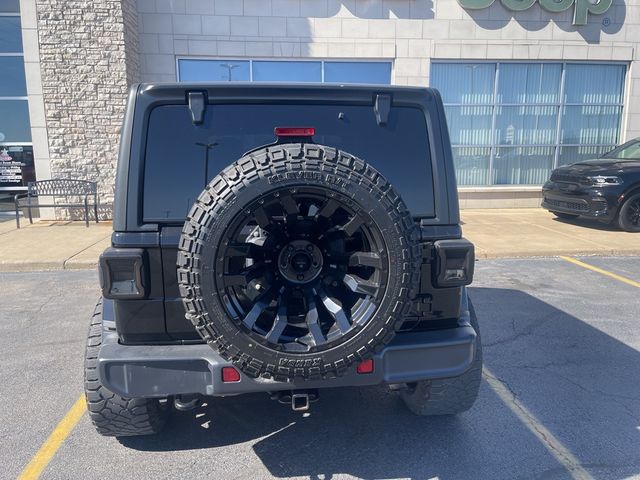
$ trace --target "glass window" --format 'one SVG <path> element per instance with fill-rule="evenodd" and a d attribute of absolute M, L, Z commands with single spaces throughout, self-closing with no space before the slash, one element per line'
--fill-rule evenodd
<path fill-rule="evenodd" d="M 608 158 L 625 159 L 640 160 L 640 141 L 634 140 L 635 141 L 628 142 L 616 149 L 604 155 Z"/>
<path fill-rule="evenodd" d="M 234 60 L 185 59 L 178 59 L 178 72 L 180 81 L 244 81 L 267 82 L 323 82 L 336 83 L 353 83 L 390 84 L 391 78 L 391 62 L 310 61 Z"/>
<path fill-rule="evenodd" d="M 445 104 L 484 104 L 493 103 L 495 75 L 495 64 L 434 64 L 432 68 L 431 83 L 433 87 L 440 89 Z"/>
<path fill-rule="evenodd" d="M 28 105 L 27 100 L 0 100 L 0 119 L 5 119 L 0 122 L 0 137 L 4 143 L 19 142 L 31 142 L 31 134 L 29 118 Z M 10 122 L 5 120 L 10 118 Z"/>
<path fill-rule="evenodd" d="M 498 102 L 510 104 L 557 103 L 559 99 L 562 65 L 558 64 L 512 64 L 506 63 L 500 65 L 500 69 L 498 85 Z"/>
<path fill-rule="evenodd" d="M 544 145 L 555 144 L 556 141 L 558 106 L 546 106 L 525 105 L 521 106 L 496 106 L 496 133 L 499 145 Z"/>
<path fill-rule="evenodd" d="M 542 184 L 547 180 L 554 163 L 555 147 L 526 146 L 528 147 L 503 147 L 497 148 L 494 156 L 493 167 L 493 183 L 498 185 L 507 184 Z"/>
<path fill-rule="evenodd" d="M 224 60 L 209 60 L 187 59 L 179 59 L 178 67 L 180 81 L 189 82 L 210 81 L 214 82 L 221 81 L 250 81 L 250 61 Z"/>
<path fill-rule="evenodd" d="M 253 61 L 253 81 L 260 82 L 276 82 L 280 81 L 285 82 L 322 82 L 322 66 L 321 62 L 304 61 Z"/>
<path fill-rule="evenodd" d="M 432 85 L 440 90 L 444 101 L 459 183 L 463 185 L 476 185 L 480 178 L 486 178 L 486 184 L 543 184 L 553 167 L 589 158 L 596 158 L 619 141 L 626 66 L 621 64 L 539 63 L 500 62 L 496 63 L 433 63 L 431 71 Z M 480 153 L 479 145 L 490 147 Z M 479 172 L 488 172 L 492 174 L 484 177 Z M 487 167 L 481 167 L 488 160 Z"/>
<path fill-rule="evenodd" d="M 391 78 L 391 63 L 387 62 L 327 62 L 324 63 L 324 81 L 332 83 L 354 83 L 377 84 L 390 84 Z"/>
<path fill-rule="evenodd" d="M 623 100 L 623 86 L 626 69 L 624 65 L 589 64 L 567 64 L 565 75 L 565 103 L 593 104 L 621 104 Z"/>
<path fill-rule="evenodd" d="M 2 81 L 0 81 L 0 97 L 5 96 L 27 96 L 25 74 L 23 57 L 0 57 L 0 74 L 2 77 Z"/>
<path fill-rule="evenodd" d="M 563 108 L 561 138 L 562 144 L 614 144 L 618 141 L 621 110 L 622 107 L 612 106 L 586 105 L 582 106 L 567 106 Z"/>
<path fill-rule="evenodd" d="M 489 170 L 491 154 L 491 147 L 453 147 L 453 155 L 457 181 L 458 185 L 486 185 L 489 181 Z"/>
<path fill-rule="evenodd" d="M 207 181 L 229 164 L 237 160 L 247 151 L 274 141 L 274 127 L 303 125 L 316 127 L 314 139 L 317 143 L 331 145 L 356 155 L 380 170 L 403 194 L 403 198 L 414 215 L 432 216 L 434 212 L 433 182 L 425 116 L 421 109 L 409 107 L 392 107 L 387 126 L 378 126 L 373 106 L 258 104 L 236 104 L 208 106 L 203 126 L 194 126 L 187 107 L 179 105 L 157 107 L 151 112 L 147 137 L 144 182 L 144 201 L 143 214 L 146 221 L 183 222 L 187 212 Z M 207 170 L 210 178 L 205 179 L 206 144 L 216 144 L 209 152 Z"/>
<path fill-rule="evenodd" d="M 450 132 L 451 142 L 454 145 L 487 145 L 492 143 L 491 133 L 492 131 L 492 121 L 493 107 L 485 106 L 448 106 L 445 109 Z"/>
<path fill-rule="evenodd" d="M 22 53 L 23 49 L 20 17 L 16 16 L 0 16 L 0 53 Z"/>
<path fill-rule="evenodd" d="M 19 5 L 19 0 L 0 0 L 0 13 L 18 13 L 20 12 Z"/>
<path fill-rule="evenodd" d="M 606 152 L 612 149 L 614 146 L 599 146 L 586 145 L 582 146 L 561 146 L 558 158 L 558 166 L 571 164 L 582 161 L 595 159 L 601 157 Z"/>

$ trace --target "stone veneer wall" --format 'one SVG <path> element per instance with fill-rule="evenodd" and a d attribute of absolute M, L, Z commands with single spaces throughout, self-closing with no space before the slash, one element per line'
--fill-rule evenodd
<path fill-rule="evenodd" d="M 101 216 L 110 218 L 113 199 L 119 136 L 126 100 L 128 85 L 138 80 L 139 70 L 137 11 L 134 0 L 36 0 L 41 76 L 49 145 L 51 177 L 77 178 L 97 181 L 102 205 Z M 57 216 L 65 216 L 68 212 L 60 211 Z"/>

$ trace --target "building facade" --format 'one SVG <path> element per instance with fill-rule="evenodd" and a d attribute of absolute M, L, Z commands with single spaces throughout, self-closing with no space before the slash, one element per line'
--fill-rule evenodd
<path fill-rule="evenodd" d="M 537 206 L 541 185 L 555 166 L 597 156 L 613 146 L 640 135 L 640 0 L 132 0 L 0 0 L 0 61 L 14 69 L 15 85 L 0 94 L 0 136 L 5 156 L 31 155 L 34 173 L 24 166 L 23 183 L 30 175 L 40 179 L 65 176 L 98 180 L 104 204 L 112 202 L 118 136 L 128 85 L 134 82 L 203 81 L 274 81 L 357 82 L 438 87 L 445 101 L 463 207 Z"/>

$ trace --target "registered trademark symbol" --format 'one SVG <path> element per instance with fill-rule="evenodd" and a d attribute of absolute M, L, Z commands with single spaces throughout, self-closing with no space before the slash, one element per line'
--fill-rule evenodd
<path fill-rule="evenodd" d="M 602 21 L 602 25 L 606 27 L 608 27 L 611 23 L 611 21 L 609 17 L 605 17 Z"/>

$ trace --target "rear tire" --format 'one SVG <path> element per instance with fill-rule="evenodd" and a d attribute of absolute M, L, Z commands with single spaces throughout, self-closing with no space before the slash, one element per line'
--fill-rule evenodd
<path fill-rule="evenodd" d="M 567 220 L 572 220 L 576 219 L 580 216 L 578 215 L 565 213 L 561 212 L 557 212 L 553 211 L 552 213 L 558 218 L 560 219 Z"/>
<path fill-rule="evenodd" d="M 618 225 L 622 230 L 633 233 L 640 232 L 640 193 L 628 198 L 621 207 L 618 216 Z"/>
<path fill-rule="evenodd" d="M 89 415 L 98 433 L 105 436 L 129 436 L 148 435 L 158 433 L 165 425 L 169 412 L 169 404 L 162 404 L 158 399 L 130 398 L 122 397 L 110 391 L 101 384 L 98 376 L 97 363 L 98 354 L 102 341 L 102 302 L 98 302 L 92 318 L 88 334 L 85 359 L 84 376 L 85 393 Z"/>
<path fill-rule="evenodd" d="M 451 415 L 462 413 L 470 409 L 477 399 L 482 375 L 482 347 L 478 323 L 473 306 L 469 302 L 470 316 L 470 322 L 477 334 L 475 355 L 471 368 L 458 377 L 442 379 L 420 381 L 407 385 L 407 389 L 400 391 L 401 397 L 408 409 L 413 413 L 420 416 Z"/>

